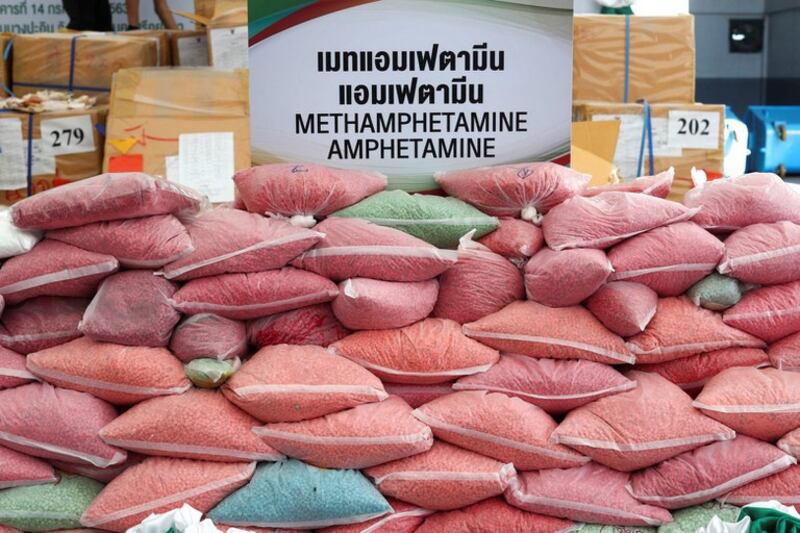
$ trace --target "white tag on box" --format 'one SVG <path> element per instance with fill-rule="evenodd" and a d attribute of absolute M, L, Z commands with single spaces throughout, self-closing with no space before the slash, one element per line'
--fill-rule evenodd
<path fill-rule="evenodd" d="M 249 68 L 248 43 L 248 30 L 247 26 L 238 26 L 240 27 L 222 28 L 213 29 L 209 30 L 210 37 L 211 65 L 219 69 L 225 70 L 244 69 Z"/>
<path fill-rule="evenodd" d="M 644 123 L 642 115 L 619 114 L 615 115 L 605 114 L 598 114 L 591 117 L 593 121 L 619 120 L 621 124 L 614 157 L 614 165 L 618 167 L 621 176 L 626 182 L 638 177 L 637 166 L 641 145 L 642 132 Z M 682 148 L 669 145 L 668 140 L 668 120 L 664 118 L 651 118 L 651 126 L 654 157 L 680 157 L 682 153 Z M 649 145 L 645 143 L 643 155 L 644 159 L 642 172 L 646 173 L 649 154 Z"/>
<path fill-rule="evenodd" d="M 200 35 L 194 36 L 181 37 L 177 39 L 178 58 L 180 62 L 180 66 L 209 66 L 208 43 L 207 35 Z"/>
<path fill-rule="evenodd" d="M 41 137 L 46 149 L 51 155 L 56 156 L 71 154 L 90 153 L 95 151 L 94 133 L 91 115 L 83 115 L 54 118 L 41 121 Z"/>
<path fill-rule="evenodd" d="M 175 155 L 176 156 L 165 156 L 165 169 L 166 179 L 173 182 L 180 183 L 179 156 Z"/>
<path fill-rule="evenodd" d="M 234 197 L 233 175 L 235 171 L 235 160 L 234 137 L 233 132 L 211 132 L 207 133 L 179 134 L 179 148 L 178 165 L 179 183 L 192 188 L 208 196 L 209 200 L 214 203 L 233 201 Z"/>
<path fill-rule="evenodd" d="M 44 139 L 34 139 L 31 143 L 32 150 L 31 163 L 31 176 L 54 175 L 56 172 L 56 167 L 55 156 L 50 152 L 48 144 Z M 26 141 L 24 148 L 24 153 L 27 162 L 28 154 L 28 145 Z"/>
<path fill-rule="evenodd" d="M 714 150 L 719 148 L 720 142 L 720 113 L 713 112 L 673 110 L 669 112 L 668 141 L 670 146 L 685 148 L 706 149 Z"/>
<path fill-rule="evenodd" d="M 15 190 L 27 188 L 27 164 L 25 142 L 22 135 L 22 123 L 18 118 L 4 119 L 0 118 L 0 190 Z"/>

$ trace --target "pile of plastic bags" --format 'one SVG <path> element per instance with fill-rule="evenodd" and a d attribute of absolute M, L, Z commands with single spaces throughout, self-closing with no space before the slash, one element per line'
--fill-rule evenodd
<path fill-rule="evenodd" d="M 191 190 L 138 173 L 102 175 L 33 196 L 0 213 L 0 527 L 31 531 L 77 529 L 153 531 L 314 530 L 329 532 L 531 532 L 600 531 L 603 525 L 646 531 L 763 531 L 773 512 L 739 507 L 772 499 L 789 506 L 800 504 L 800 216 L 800 195 L 774 175 L 756 174 L 698 185 L 681 204 L 666 200 L 673 173 L 641 178 L 625 187 L 587 188 L 588 177 L 552 163 L 532 163 L 449 172 L 436 177 L 448 198 L 387 191 L 384 175 L 305 164 L 266 165 L 236 174 L 237 203 L 213 208 Z"/>

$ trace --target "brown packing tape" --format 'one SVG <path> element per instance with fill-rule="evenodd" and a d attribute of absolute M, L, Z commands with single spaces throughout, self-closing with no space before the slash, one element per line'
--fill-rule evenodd
<path fill-rule="evenodd" d="M 139 37 L 152 39 L 156 42 L 159 61 L 158 62 L 158 66 L 168 66 L 172 65 L 172 51 L 170 41 L 170 30 L 135 30 L 131 31 L 125 32 L 125 36 L 134 37 Z"/>
<path fill-rule="evenodd" d="M 123 68 L 146 66 L 154 66 L 158 63 L 157 46 L 153 40 L 114 34 L 80 34 L 75 42 L 74 65 L 72 69 L 73 92 L 77 94 L 92 94 L 107 100 L 114 73 Z M 69 33 L 53 33 L 49 34 L 15 35 L 13 42 L 13 69 L 14 91 L 18 96 L 48 88 L 66 90 L 70 85 L 73 38 L 79 34 Z"/>
<path fill-rule="evenodd" d="M 629 67 L 629 87 L 628 102 L 645 99 L 653 103 L 667 103 L 672 102 L 691 103 L 695 102 L 695 55 L 694 18 L 689 15 L 673 16 L 629 16 L 630 28 Z M 580 15 L 574 17 L 573 46 L 573 101 L 586 101 L 624 102 L 625 70 L 625 16 L 595 15 Z"/>
<path fill-rule="evenodd" d="M 116 156 L 141 157 L 144 171 L 162 177 L 166 175 L 165 157 L 178 155 L 178 135 L 185 133 L 234 132 L 235 168 L 239 170 L 250 167 L 249 103 L 248 72 L 243 70 L 228 72 L 205 68 L 173 68 L 169 69 L 128 69 L 120 71 L 115 78 L 108 124 L 104 168 L 109 169 L 110 160 Z M 119 149 L 132 137 L 137 141 L 123 154 Z"/>
<path fill-rule="evenodd" d="M 667 118 L 672 110 L 713 112 L 719 115 L 718 149 L 682 148 L 680 156 L 658 156 L 654 157 L 655 172 L 660 172 L 666 170 L 670 167 L 675 167 L 675 179 L 670 197 L 671 199 L 680 200 L 691 187 L 691 171 L 693 167 L 716 173 L 722 173 L 724 160 L 724 123 L 725 109 L 724 105 L 684 104 L 651 104 L 651 114 L 653 118 Z M 643 104 L 630 104 L 595 102 L 576 102 L 573 108 L 573 113 L 575 121 L 590 121 L 595 115 L 634 115 L 641 116 L 643 112 Z M 623 176 L 628 180 L 632 176 Z"/>
<path fill-rule="evenodd" d="M 41 174 L 32 176 L 32 191 L 36 193 L 71 182 L 95 176 L 102 172 L 104 138 L 97 126 L 105 124 L 108 111 L 108 106 L 99 106 L 89 110 L 41 113 L 33 115 L 32 134 L 33 139 L 41 139 L 41 121 L 50 119 L 65 117 L 76 117 L 84 115 L 90 115 L 93 129 L 95 151 L 77 154 L 60 155 L 55 157 L 56 174 Z M 28 192 L 25 188 L 17 191 L 0 191 L 0 205 L 10 205 L 26 197 Z M 23 139 L 28 140 L 28 125 L 29 115 L 21 112 L 0 113 L 0 120 L 22 120 Z"/>

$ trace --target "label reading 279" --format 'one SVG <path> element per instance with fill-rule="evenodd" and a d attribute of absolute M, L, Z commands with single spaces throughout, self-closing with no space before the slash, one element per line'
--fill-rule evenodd
<path fill-rule="evenodd" d="M 91 116 L 87 115 L 60 117 L 41 121 L 41 139 L 48 152 L 54 156 L 95 152 L 94 134 Z"/>

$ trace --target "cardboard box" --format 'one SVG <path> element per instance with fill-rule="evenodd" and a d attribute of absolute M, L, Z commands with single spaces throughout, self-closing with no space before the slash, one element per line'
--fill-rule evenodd
<path fill-rule="evenodd" d="M 0 98 L 8 97 L 7 90 L 11 89 L 12 84 L 11 71 L 11 50 L 8 48 L 12 42 L 13 34 L 9 33 L 0 33 Z"/>
<path fill-rule="evenodd" d="M 200 6 L 207 15 L 193 14 L 178 11 L 176 13 L 193 20 L 206 29 L 209 55 L 209 65 L 222 69 L 231 70 L 249 67 L 248 58 L 248 17 L 247 4 L 245 0 L 213 0 L 213 6 Z M 196 12 L 199 7 L 196 3 Z M 209 17 L 208 12 L 212 13 Z"/>
<path fill-rule="evenodd" d="M 116 75 L 112 92 L 107 134 L 104 169 L 111 172 L 142 171 L 203 190 L 214 202 L 218 196 L 229 194 L 232 200 L 232 172 L 250 167 L 249 95 L 248 72 L 243 70 L 229 72 L 208 68 L 156 69 L 124 69 Z M 218 194 L 214 187 L 225 189 Z"/>
<path fill-rule="evenodd" d="M 153 66 L 158 65 L 158 47 L 153 39 L 130 37 L 119 34 L 65 33 L 43 33 L 27 35 L 15 35 L 13 41 L 13 86 L 15 94 L 19 96 L 44 89 L 53 89 L 73 92 L 77 94 L 93 94 L 106 101 L 110 91 L 113 74 L 122 68 Z"/>
<path fill-rule="evenodd" d="M 641 16 L 582 15 L 574 17 L 573 46 L 573 101 L 635 102 L 643 98 L 652 103 L 694 103 L 696 78 L 694 19 L 691 15 L 669 16 Z"/>
<path fill-rule="evenodd" d="M 11 111 L 0 112 L 0 144 L 13 149 L 4 151 L 0 159 L 0 204 L 9 205 L 28 196 L 29 192 L 35 193 L 68 183 L 97 175 L 102 172 L 104 141 L 103 131 L 108 109 L 106 105 L 87 110 L 55 112 L 33 114 Z M 28 157 L 29 148 L 32 156 Z"/>
<path fill-rule="evenodd" d="M 171 33 L 170 38 L 172 62 L 174 66 L 191 66 L 196 67 L 205 66 L 209 66 L 209 56 L 207 31 L 181 31 Z"/>
<path fill-rule="evenodd" d="M 724 123 L 725 105 L 681 104 L 651 104 L 650 107 L 654 170 L 659 172 L 675 167 L 675 179 L 670 198 L 681 199 L 687 190 L 691 188 L 691 171 L 693 167 L 704 170 L 712 176 L 723 173 L 724 153 Z M 642 135 L 644 128 L 644 104 L 623 104 L 592 102 L 582 102 L 574 107 L 574 121 L 619 121 L 619 134 L 612 163 L 618 168 L 620 178 L 627 181 L 636 178 Z M 648 174 L 649 150 L 645 145 L 641 174 Z"/>
<path fill-rule="evenodd" d="M 172 59 L 172 52 L 170 38 L 171 31 L 181 31 L 179 30 L 135 30 L 126 32 L 124 36 L 136 37 L 140 37 L 153 40 L 157 47 L 157 51 L 158 61 L 157 66 L 170 66 L 173 64 Z"/>

